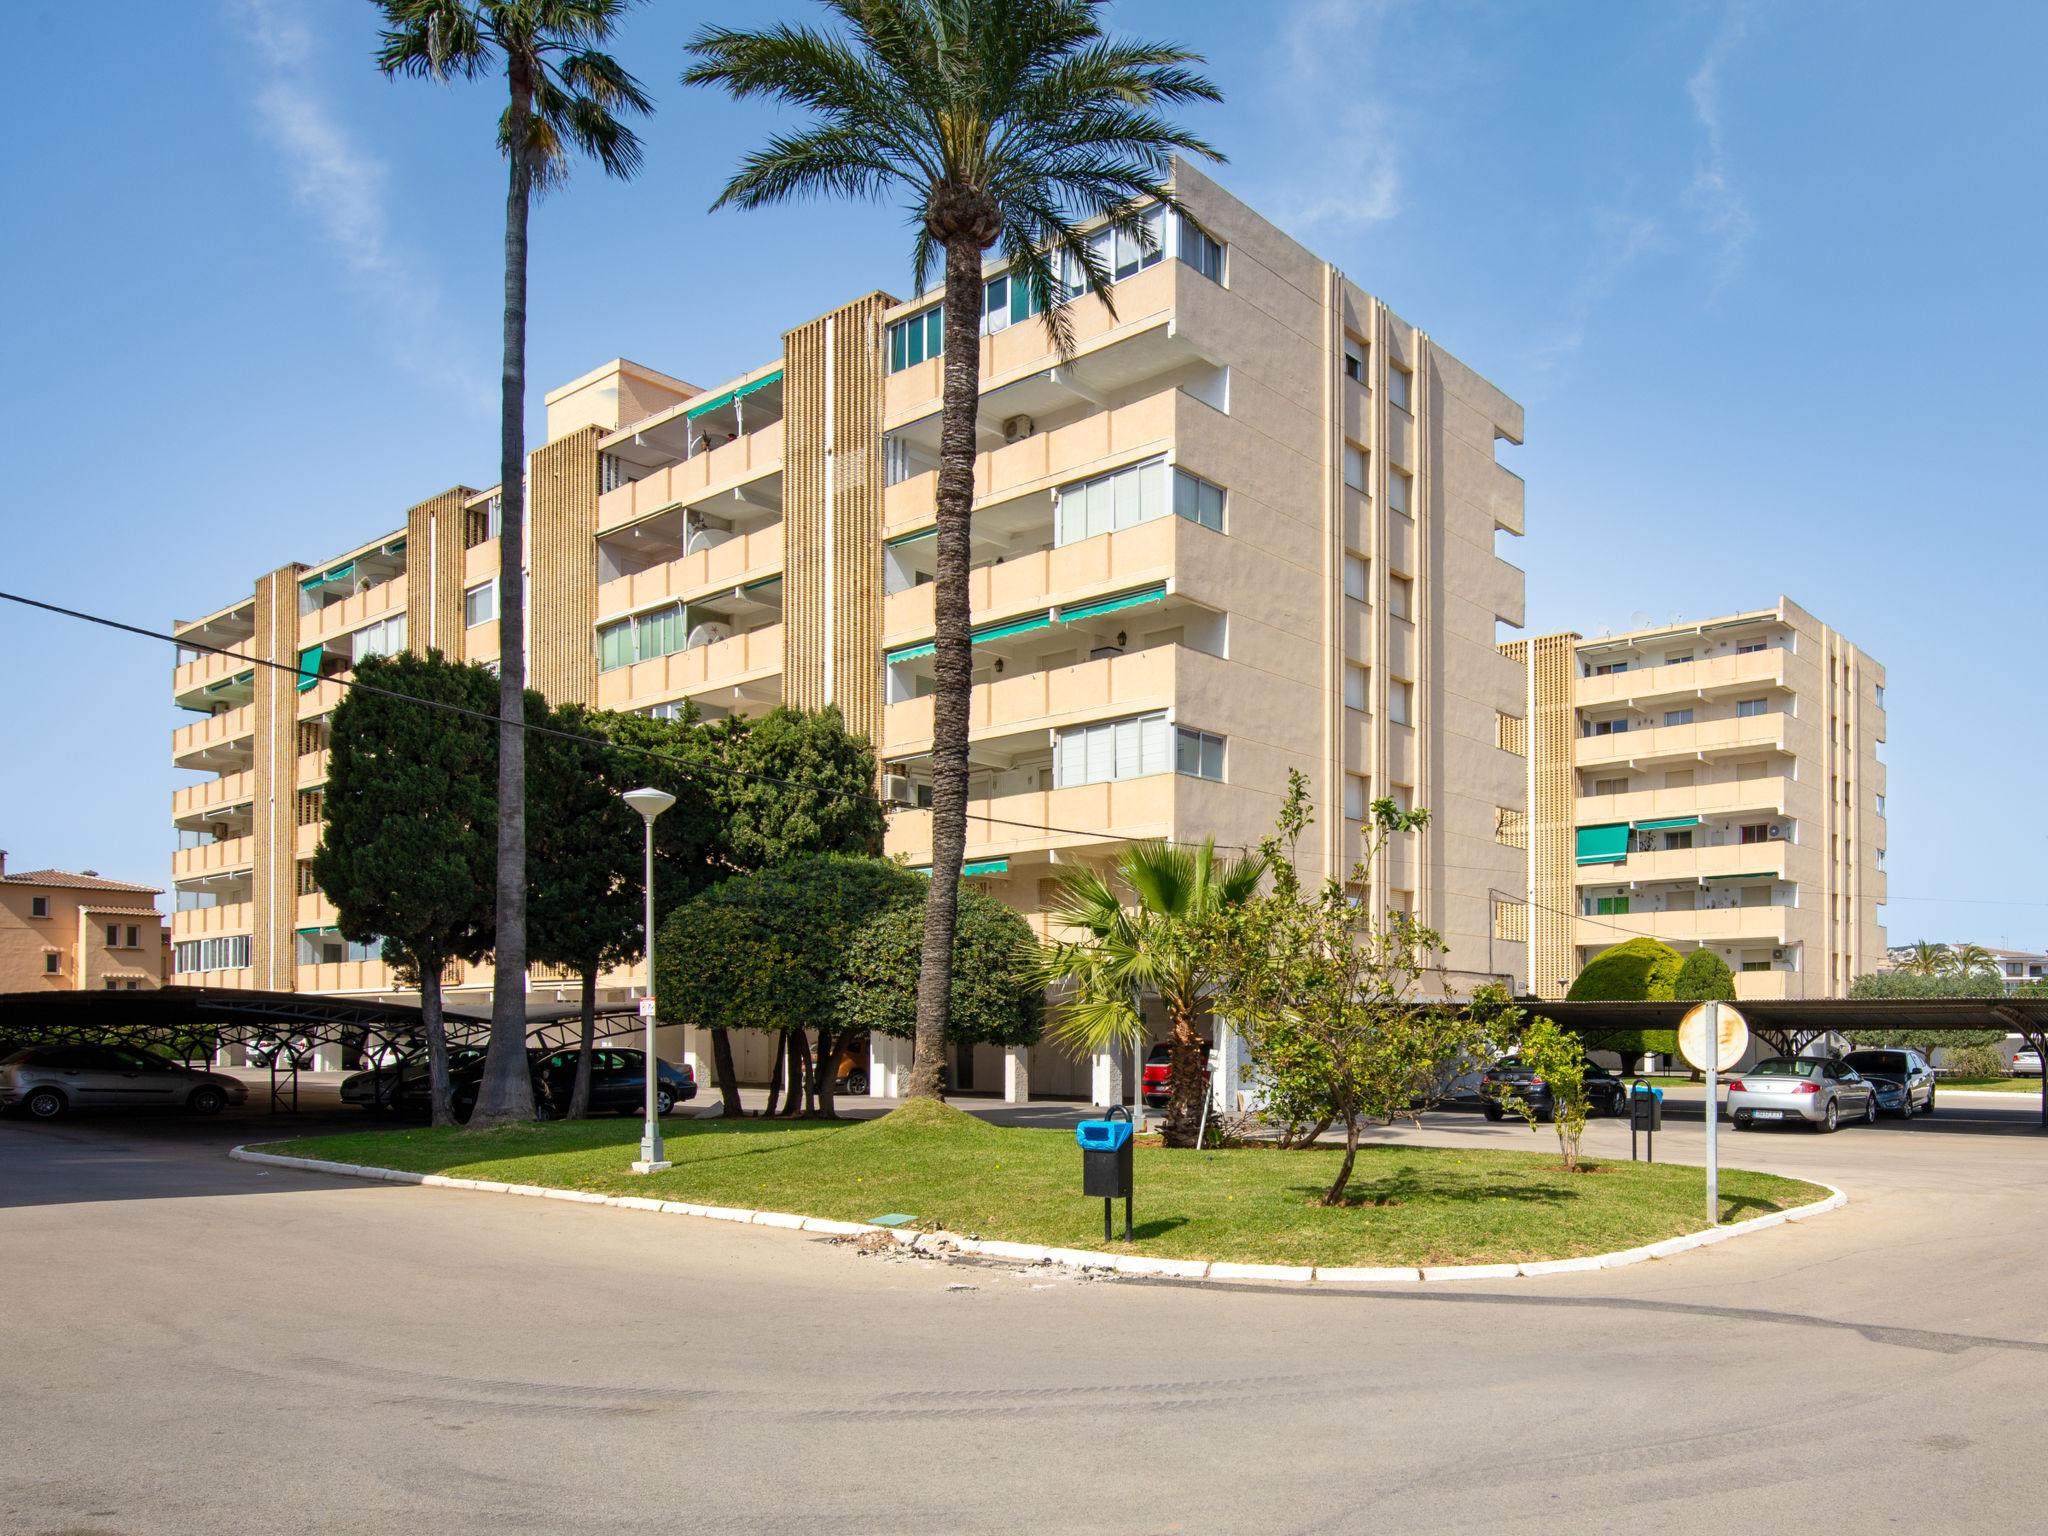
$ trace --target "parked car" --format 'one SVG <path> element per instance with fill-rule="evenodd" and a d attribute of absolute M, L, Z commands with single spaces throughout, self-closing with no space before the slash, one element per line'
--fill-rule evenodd
<path fill-rule="evenodd" d="M 589 1108 L 590 1113 L 643 1114 L 645 1101 L 645 1053 L 640 1050 L 605 1046 L 593 1048 Z M 572 1048 L 545 1054 L 536 1064 L 536 1073 L 545 1084 L 547 1098 L 552 1114 L 565 1114 L 572 1098 L 579 1052 Z M 696 1097 L 697 1087 L 692 1068 L 657 1059 L 657 1114 L 668 1115 L 676 1105 Z M 473 1091 L 468 1102 L 475 1103 Z"/>
<path fill-rule="evenodd" d="M 1933 1114 L 1936 1104 L 1936 1078 L 1933 1068 L 1916 1049 L 1871 1049 L 1852 1050 L 1841 1059 L 1874 1087 L 1881 1110 L 1909 1119 L 1916 1113 Z"/>
<path fill-rule="evenodd" d="M 1731 1122 L 1736 1130 L 1747 1131 L 1762 1123 L 1801 1122 L 1832 1133 L 1845 1118 L 1875 1123 L 1880 1103 L 1875 1089 L 1845 1062 L 1833 1059 L 1779 1056 L 1765 1059 L 1730 1079 L 1726 1103 Z"/>
<path fill-rule="evenodd" d="M 19 1109 L 33 1119 L 52 1120 L 72 1111 L 104 1106 L 182 1108 L 198 1114 L 216 1114 L 229 1105 L 246 1102 L 248 1087 L 236 1078 L 175 1063 L 151 1052 L 122 1045 L 70 1045 L 35 1046 L 16 1051 L 0 1063 L 0 1111 Z"/>
<path fill-rule="evenodd" d="M 2010 1071 L 2015 1076 L 2031 1076 L 2038 1077 L 2042 1075 L 2042 1063 L 2039 1051 L 2031 1047 L 2024 1047 L 2015 1052 L 2010 1065 Z"/>
<path fill-rule="evenodd" d="M 1489 1121 L 1501 1121 L 1507 1114 L 1504 1098 L 1511 1093 L 1531 1105 L 1539 1120 L 1550 1120 L 1555 1113 L 1552 1087 L 1518 1056 L 1510 1054 L 1495 1063 L 1479 1076 L 1479 1090 L 1485 1101 L 1484 1112 Z M 1623 1080 L 1596 1064 L 1588 1062 L 1583 1070 L 1590 1115 L 1622 1116 L 1627 1112 L 1627 1087 Z"/>
<path fill-rule="evenodd" d="M 249 1064 L 253 1066 L 268 1066 L 274 1064 L 281 1069 L 309 1068 L 316 1043 L 305 1037 L 260 1037 L 248 1043 L 247 1049 Z"/>
<path fill-rule="evenodd" d="M 1171 1075 L 1171 1058 L 1172 1048 L 1170 1042 L 1160 1042 L 1150 1047 L 1143 1068 L 1144 1097 L 1147 1108 L 1163 1108 L 1170 1102 L 1172 1090 Z M 1210 1074 L 1207 1065 L 1210 1043 L 1204 1040 L 1200 1045 L 1204 1062 L 1203 1080 L 1206 1085 Z"/>
<path fill-rule="evenodd" d="M 405 1109 L 426 1113 L 430 1107 L 428 1053 L 422 1046 L 390 1061 L 379 1070 L 360 1071 L 343 1078 L 338 1091 L 343 1102 L 372 1110 Z M 450 1078 L 474 1065 L 480 1072 L 483 1049 L 478 1047 L 449 1047 Z"/>

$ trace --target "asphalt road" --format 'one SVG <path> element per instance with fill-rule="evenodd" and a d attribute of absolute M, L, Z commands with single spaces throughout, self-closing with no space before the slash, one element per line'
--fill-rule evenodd
<path fill-rule="evenodd" d="M 47 1533 L 506 1531 L 959 1532 L 1703 1531 L 2036 1529 L 2048 1320 L 2034 1304 L 2048 1257 L 2048 1145 L 2026 1107 L 1949 1101 L 1935 1120 L 1838 1133 L 1725 1136 L 1729 1161 L 1830 1180 L 1852 1193 L 1846 1211 L 1670 1260 L 1592 1276 L 1355 1291 L 1086 1280 L 998 1265 L 864 1257 L 824 1239 L 572 1205 L 334 1180 L 226 1162 L 225 1145 L 267 1131 L 267 1120 L 0 1124 L 0 1531 Z M 1422 1137 L 1541 1148 L 1527 1129 L 1442 1116 Z M 1700 1124 L 1668 1129 L 1659 1153 L 1697 1161 Z M 1600 1156 L 1625 1148 L 1625 1130 L 1602 1122 L 1588 1139 Z"/>

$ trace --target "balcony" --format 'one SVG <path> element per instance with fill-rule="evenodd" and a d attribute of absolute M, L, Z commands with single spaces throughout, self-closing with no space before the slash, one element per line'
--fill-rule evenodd
<path fill-rule="evenodd" d="M 173 972 L 169 985 L 184 987 L 203 987 L 221 989 L 255 989 L 258 984 L 252 967 L 231 969 L 188 972 Z"/>
<path fill-rule="evenodd" d="M 255 839 L 245 835 L 174 851 L 172 858 L 172 877 L 175 882 L 186 882 L 253 868 Z"/>
<path fill-rule="evenodd" d="M 675 507 L 700 503 L 762 477 L 782 471 L 784 452 L 784 423 L 779 419 L 720 445 L 664 466 L 599 496 L 597 529 L 600 534 Z"/>
<path fill-rule="evenodd" d="M 373 585 L 344 599 L 305 613 L 298 620 L 298 645 L 302 648 L 330 641 L 365 624 L 386 616 L 405 607 L 407 586 L 402 574 Z"/>
<path fill-rule="evenodd" d="M 1634 936 L 1650 936 L 1675 946 L 1750 942 L 1782 946 L 1788 942 L 1791 926 L 1798 909 L 1781 906 L 1721 907 L 1690 911 L 1641 912 L 1576 918 L 1574 929 L 1574 943 L 1598 950 Z"/>
<path fill-rule="evenodd" d="M 346 694 L 347 686 L 341 675 L 324 676 L 314 687 L 297 694 L 297 717 L 302 720 L 331 714 Z"/>
<path fill-rule="evenodd" d="M 254 772 L 242 771 L 224 775 L 175 790 L 172 797 L 172 817 L 174 821 L 203 821 L 212 815 L 252 801 L 254 788 Z"/>
<path fill-rule="evenodd" d="M 254 924 L 253 902 L 239 901 L 210 907 L 174 911 L 170 918 L 170 931 L 174 942 L 218 936 L 252 933 Z"/>
<path fill-rule="evenodd" d="M 1793 781 L 1780 775 L 1744 780 L 1729 780 L 1690 787 L 1641 790 L 1618 794 L 1579 796 L 1574 813 L 1580 826 L 1658 820 L 1694 814 L 1706 819 L 1745 814 L 1782 818 L 1789 814 Z"/>
<path fill-rule="evenodd" d="M 1579 866 L 1575 872 L 1578 886 L 1604 886 L 1622 882 L 1639 883 L 1728 879 L 1745 874 L 1784 880 L 1794 857 L 1793 844 L 1782 839 L 1754 844 L 1735 843 L 1687 849 L 1665 849 L 1630 853 L 1624 863 Z"/>
<path fill-rule="evenodd" d="M 252 641 L 245 640 L 224 651 L 207 652 L 174 668 L 173 697 L 183 708 L 206 708 L 209 693 L 217 696 L 237 677 L 252 670 L 251 649 Z"/>
<path fill-rule="evenodd" d="M 698 597 L 717 590 L 734 588 L 781 572 L 783 560 L 783 528 L 779 519 L 753 533 L 734 536 L 691 553 L 603 583 L 598 587 L 596 612 L 601 620 L 666 602 Z"/>
<path fill-rule="evenodd" d="M 1632 666 L 1627 672 L 1579 678 L 1574 681 L 1575 703 L 1583 709 L 1634 703 L 1642 707 L 1686 698 L 1707 699 L 1785 687 L 1789 652 L 1776 646 L 1762 651 L 1739 654 L 1732 653 L 1688 662 L 1647 667 Z"/>
<path fill-rule="evenodd" d="M 1175 773 L 1063 788 L 969 799 L 966 859 L 976 861 L 1041 854 L 1051 850 L 1101 847 L 1150 838 L 1169 838 L 1218 824 L 1230 786 Z M 914 865 L 929 865 L 931 858 L 931 811 L 903 809 L 890 817 L 884 850 L 891 856 L 902 856 Z"/>
<path fill-rule="evenodd" d="M 391 967 L 382 961 L 342 961 L 325 963 L 299 962 L 296 966 L 296 986 L 300 992 L 336 993 L 381 993 L 401 990 Z M 459 974 L 460 966 L 450 968 Z"/>
<path fill-rule="evenodd" d="M 253 758 L 254 704 L 246 704 L 180 727 L 173 732 L 172 754 L 174 765 L 181 768 L 234 772 L 251 765 L 247 760 Z"/>
<path fill-rule="evenodd" d="M 1733 978 L 1738 1002 L 1754 1000 L 1785 1000 L 1803 996 L 1800 973 L 1792 970 L 1774 970 L 1760 972 L 1738 971 Z"/>
<path fill-rule="evenodd" d="M 781 696 L 780 680 L 783 667 L 783 625 L 775 623 L 728 639 L 599 673 L 597 707 L 607 709 L 644 709 L 652 704 L 730 689 L 733 703 L 772 706 Z"/>
<path fill-rule="evenodd" d="M 295 897 L 294 916 L 294 929 L 331 928 L 337 926 L 337 913 L 332 903 L 323 893 L 315 892 Z"/>
<path fill-rule="evenodd" d="M 1774 711 L 1760 715 L 1733 717 L 1603 735 L 1584 735 L 1575 742 L 1575 759 L 1581 771 L 1609 765 L 1673 763 L 1761 752 L 1784 751 L 1784 736 L 1790 716 Z"/>

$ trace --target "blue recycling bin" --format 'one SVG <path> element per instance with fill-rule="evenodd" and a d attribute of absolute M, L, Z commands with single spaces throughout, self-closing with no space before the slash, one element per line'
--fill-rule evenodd
<path fill-rule="evenodd" d="M 1126 1109 L 1115 1105 L 1104 1118 L 1079 1122 L 1075 1135 L 1083 1156 L 1083 1195 L 1104 1199 L 1105 1242 L 1112 1236 L 1112 1202 L 1119 1197 L 1125 1201 L 1125 1239 L 1131 1236 L 1133 1186 L 1133 1125 Z"/>

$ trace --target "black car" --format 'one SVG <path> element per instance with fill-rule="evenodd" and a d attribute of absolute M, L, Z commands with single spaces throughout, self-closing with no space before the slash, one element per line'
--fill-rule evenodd
<path fill-rule="evenodd" d="M 1879 1106 L 1882 1111 L 1910 1119 L 1915 1113 L 1932 1114 L 1936 1103 L 1936 1076 L 1932 1067 L 1917 1050 L 1898 1048 L 1852 1050 L 1841 1059 L 1876 1088 Z"/>
<path fill-rule="evenodd" d="M 1553 1118 L 1554 1108 L 1551 1087 L 1517 1056 L 1510 1055 L 1493 1064 L 1480 1078 L 1480 1091 L 1485 1099 L 1484 1112 L 1488 1121 L 1501 1121 L 1507 1112 L 1502 1100 L 1508 1092 L 1528 1103 L 1541 1121 Z M 1627 1086 L 1622 1079 L 1590 1061 L 1584 1067 L 1584 1083 L 1591 1115 L 1619 1116 L 1627 1114 Z"/>
<path fill-rule="evenodd" d="M 645 1103 L 645 1056 L 642 1050 L 606 1046 L 593 1048 L 589 1112 L 642 1115 Z M 579 1051 L 573 1048 L 546 1054 L 536 1065 L 536 1074 L 544 1084 L 554 1114 L 566 1113 L 573 1093 Z M 698 1094 L 693 1071 L 688 1065 L 679 1066 L 657 1058 L 657 1114 L 668 1115 L 676 1104 L 687 1102 Z"/>
<path fill-rule="evenodd" d="M 357 1073 L 344 1080 L 340 1089 L 344 1102 L 424 1116 L 430 1112 L 431 1100 L 426 1054 L 422 1049 L 378 1073 Z M 594 1049 L 590 1112 L 640 1114 L 644 1105 L 643 1052 L 601 1047 Z M 528 1049 L 535 1109 L 541 1118 L 555 1118 L 567 1112 L 574 1086 L 577 1050 Z M 466 1121 L 474 1108 L 485 1063 L 484 1048 L 464 1046 L 449 1048 L 451 1108 L 457 1120 Z M 662 1116 L 697 1094 L 691 1069 L 659 1062 L 656 1109 Z"/>
<path fill-rule="evenodd" d="M 427 1113 L 429 1105 L 427 1050 L 423 1047 L 410 1052 L 396 1062 L 375 1071 L 360 1071 L 344 1078 L 338 1088 L 342 1102 L 374 1110 L 401 1109 Z M 451 1080 L 463 1074 L 480 1074 L 484 1052 L 482 1048 L 465 1046 L 448 1048 Z"/>

